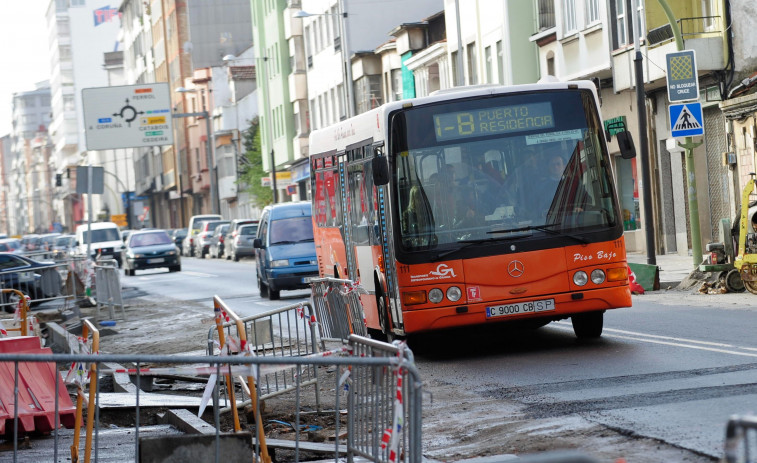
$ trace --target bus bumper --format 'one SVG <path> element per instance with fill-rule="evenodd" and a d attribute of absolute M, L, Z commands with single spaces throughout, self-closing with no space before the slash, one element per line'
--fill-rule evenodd
<path fill-rule="evenodd" d="M 578 313 L 627 307 L 631 307 L 631 294 L 628 286 L 622 286 L 568 293 L 538 295 L 504 301 L 494 301 L 416 310 L 403 311 L 405 332 L 410 333 L 455 327 L 521 320 L 546 318 L 552 320 L 564 319 Z M 540 300 L 554 299 L 556 309 L 544 312 L 508 315 L 487 318 L 487 307 Z"/>

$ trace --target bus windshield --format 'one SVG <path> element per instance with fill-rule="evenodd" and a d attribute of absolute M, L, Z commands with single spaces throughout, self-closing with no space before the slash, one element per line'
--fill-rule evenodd
<path fill-rule="evenodd" d="M 575 234 L 615 226 L 619 221 L 609 167 L 601 139 L 604 135 L 591 92 L 576 90 L 557 90 L 535 93 L 522 93 L 456 101 L 407 109 L 396 114 L 391 121 L 392 145 L 396 179 L 395 196 L 399 213 L 402 248 L 406 251 L 430 249 L 455 243 L 515 239 L 560 234 Z"/>

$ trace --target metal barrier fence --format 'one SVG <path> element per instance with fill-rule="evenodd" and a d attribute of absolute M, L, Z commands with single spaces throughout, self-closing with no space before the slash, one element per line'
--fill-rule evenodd
<path fill-rule="evenodd" d="M 97 308 L 95 321 L 99 321 L 100 310 L 104 307 L 108 307 L 109 316 L 111 320 L 116 318 L 114 307 L 120 308 L 122 318 L 125 319 L 125 315 L 121 289 L 120 277 L 118 263 L 115 259 L 98 259 L 94 265 L 96 289 L 95 296 Z"/>
<path fill-rule="evenodd" d="M 316 324 L 312 305 L 307 302 L 294 304 L 251 316 L 239 318 L 241 325 L 231 320 L 237 316 L 217 295 L 214 300 L 215 319 L 221 322 L 225 341 L 220 340 L 221 333 L 217 326 L 209 329 L 207 355 L 228 355 L 237 354 L 241 351 L 264 357 L 277 356 L 300 357 L 311 356 L 319 352 L 316 336 Z M 316 396 L 316 407 L 320 412 L 320 402 L 318 393 L 317 368 L 310 367 L 298 372 L 294 367 L 287 370 L 276 371 L 258 378 L 261 401 L 292 390 L 297 386 L 302 387 L 313 385 Z M 239 405 L 248 405 L 251 401 L 248 399 Z M 240 339 L 245 339 L 245 347 L 241 346 Z M 228 405 L 222 411 L 230 410 Z M 229 385 L 224 382 L 225 390 Z"/>
<path fill-rule="evenodd" d="M 360 294 L 367 294 L 366 290 L 361 286 L 349 280 L 329 278 L 310 279 L 312 296 L 321 330 L 320 334 L 323 340 L 345 340 L 352 334 L 367 336 L 367 331 L 363 309 L 360 299 Z"/>
<path fill-rule="evenodd" d="M 728 463 L 753 463 L 757 457 L 757 416 L 741 416 L 735 415 L 730 418 L 726 426 L 725 447 L 725 456 L 724 461 Z"/>
<path fill-rule="evenodd" d="M 87 425 L 93 427 L 92 448 L 90 453 L 96 461 L 142 461 L 140 432 L 144 436 L 151 428 L 141 423 L 140 391 L 140 378 L 173 374 L 214 375 L 215 380 L 209 383 L 213 391 L 214 454 L 205 458 L 197 456 L 200 461 L 221 462 L 221 437 L 219 395 L 221 374 L 260 377 L 277 370 L 294 368 L 299 372 L 311 367 L 332 372 L 333 387 L 324 387 L 333 397 L 334 407 L 317 415 L 329 419 L 334 428 L 334 444 L 318 444 L 307 441 L 304 430 L 313 414 L 302 413 L 301 408 L 312 398 L 304 395 L 299 376 L 295 377 L 294 435 L 288 440 L 268 440 L 268 446 L 294 452 L 285 460 L 298 462 L 318 445 L 337 461 L 344 455 L 350 461 L 362 457 L 374 462 L 421 462 L 421 381 L 410 352 L 399 345 L 394 346 L 357 336 L 350 336 L 347 356 L 334 355 L 314 357 L 236 355 L 232 356 L 202 356 L 31 354 L 0 354 L 0 365 L 8 361 L 18 373 L 20 365 L 32 362 L 53 362 L 65 369 L 72 365 L 89 364 L 94 381 L 90 382 L 89 403 L 94 393 L 94 415 L 88 410 Z M 97 378 L 123 371 L 116 369 L 107 370 L 100 366 L 111 363 L 135 366 L 124 371 L 134 376 L 137 387 L 135 391 L 136 400 L 135 429 L 126 433 L 133 441 L 133 447 L 113 444 L 114 437 L 100 426 L 100 405 L 104 393 Z M 71 442 L 76 438 L 69 432 L 56 427 L 49 436 L 33 436 L 34 444 L 22 449 L 14 441 L 12 461 L 49 461 L 54 454 L 55 461 L 68 461 L 67 457 L 58 460 L 59 441 Z M 254 461 L 270 462 L 264 437 L 259 434 L 253 441 Z M 256 410 L 260 410 L 261 393 L 259 388 L 254 402 Z M 18 414 L 9 426 L 18 434 Z M 256 415 L 257 426 L 262 426 L 263 415 Z M 14 402 L 18 404 L 18 382 L 16 382 Z M 155 364 L 169 366 L 158 368 L 144 368 Z M 342 426 L 347 427 L 347 434 L 342 439 Z M 347 409 L 341 409 L 346 400 Z"/>

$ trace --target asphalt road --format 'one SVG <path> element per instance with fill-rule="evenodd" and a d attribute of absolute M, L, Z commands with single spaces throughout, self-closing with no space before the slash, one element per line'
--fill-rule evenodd
<path fill-rule="evenodd" d="M 525 421 L 562 423 L 569 428 L 576 418 L 585 423 L 598 424 L 636 438 L 646 437 L 674 448 L 685 449 L 714 459 L 722 456 L 726 421 L 731 416 L 757 410 L 757 338 L 753 334 L 757 321 L 757 298 L 749 293 L 714 295 L 670 291 L 634 296 L 634 307 L 606 312 L 603 338 L 590 342 L 576 340 L 569 321 L 556 322 L 535 331 L 510 330 L 502 326 L 452 331 L 410 340 L 421 372 L 431 389 L 439 385 L 460 391 L 457 402 L 482 399 L 487 405 L 478 411 L 474 405 L 462 408 L 458 417 L 472 435 L 479 431 L 485 436 L 493 421 L 483 416 L 494 416 L 496 422 Z M 162 270 L 136 272 L 136 277 L 123 277 L 123 285 L 154 296 L 212 304 L 212 295 L 218 295 L 242 316 L 301 301 L 309 295 L 308 291 L 282 292 L 281 302 L 259 298 L 253 260 L 236 262 L 205 259 L 183 258 L 183 272 L 170 274 Z"/>

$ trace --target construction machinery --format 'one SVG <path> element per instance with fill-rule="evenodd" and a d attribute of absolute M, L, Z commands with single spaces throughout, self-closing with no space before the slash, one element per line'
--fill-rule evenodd
<path fill-rule="evenodd" d="M 757 294 L 757 207 L 750 207 L 750 195 L 753 193 L 755 184 L 755 173 L 750 173 L 750 179 L 748 180 L 742 193 L 741 204 L 741 213 L 739 223 L 738 253 L 733 262 L 734 268 L 740 276 L 746 289 L 753 294 Z"/>

